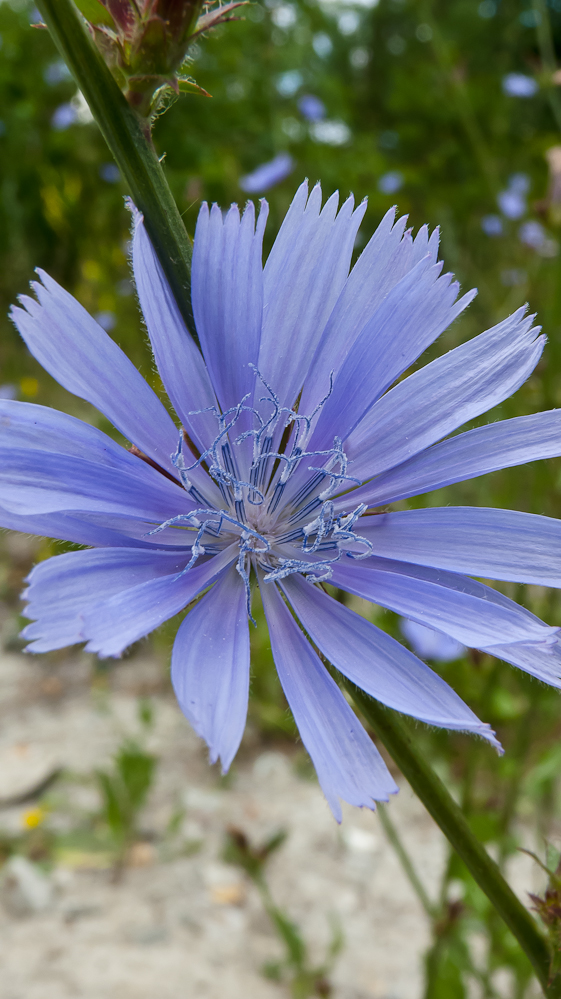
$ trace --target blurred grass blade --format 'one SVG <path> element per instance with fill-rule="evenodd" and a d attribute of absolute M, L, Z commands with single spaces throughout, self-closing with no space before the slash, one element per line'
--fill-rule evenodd
<path fill-rule="evenodd" d="M 119 167 L 136 205 L 144 215 L 148 233 L 173 292 L 183 318 L 194 339 L 198 342 L 192 314 L 190 287 L 191 244 L 150 137 L 145 134 L 139 118 L 130 107 L 101 56 L 90 40 L 73 0 L 38 0 L 38 9 L 85 99 Z"/>
<path fill-rule="evenodd" d="M 384 805 L 380 804 L 377 809 L 379 818 L 387 837 L 397 856 L 404 871 L 427 916 L 432 919 L 436 914 L 436 908 L 431 901 L 419 877 L 412 861 L 404 847 L 400 837 Z"/>
<path fill-rule="evenodd" d="M 543 69 L 548 76 L 547 96 L 558 127 L 561 131 L 561 95 L 557 85 L 553 79 L 553 75 L 558 69 L 554 41 L 546 0 L 532 0 L 535 14 L 536 32 L 538 45 Z"/>

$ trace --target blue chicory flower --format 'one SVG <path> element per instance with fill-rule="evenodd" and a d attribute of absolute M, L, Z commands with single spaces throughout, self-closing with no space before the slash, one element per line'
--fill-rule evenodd
<path fill-rule="evenodd" d="M 43 75 L 44 81 L 50 85 L 55 85 L 72 79 L 72 75 L 65 62 L 61 59 L 57 59 L 46 66 Z"/>
<path fill-rule="evenodd" d="M 508 179 L 508 190 L 515 192 L 523 196 L 527 195 L 530 189 L 530 179 L 528 175 L 522 172 L 518 172 L 510 175 Z"/>
<path fill-rule="evenodd" d="M 339 820 L 341 799 L 368 808 L 398 790 L 384 762 L 316 652 L 380 702 L 429 724 L 479 734 L 498 747 L 494 734 L 435 672 L 393 638 L 313 584 L 323 580 L 509 662 L 553 686 L 561 687 L 560 632 L 473 576 L 561 587 L 561 521 L 511 510 L 445 506 L 385 512 L 387 504 L 505 467 L 561 454 L 561 410 L 487 424 L 457 435 L 455 430 L 504 401 L 528 378 L 542 354 L 544 339 L 523 309 L 402 379 L 403 374 L 471 302 L 437 261 L 438 234 L 423 226 L 415 238 L 389 210 L 349 274 L 353 245 L 366 206 L 331 197 L 321 209 L 321 189 L 300 186 L 263 268 L 261 258 L 267 206 L 263 201 L 256 224 L 254 209 L 201 207 L 194 244 L 191 297 L 202 354 L 187 331 L 138 212 L 135 217 L 132 257 L 137 291 L 159 371 L 178 419 L 180 428 L 130 361 L 76 300 L 45 273 L 11 315 L 31 353 L 64 388 L 97 407 L 132 445 L 128 451 L 93 426 L 47 407 L 0 399 L 0 523 L 6 528 L 68 540 L 87 547 L 50 558 L 33 567 L 25 591 L 28 651 L 43 652 L 82 642 L 101 657 L 114 656 L 196 601 L 178 629 L 172 655 L 172 681 L 183 712 L 227 771 L 240 743 L 246 719 L 250 663 L 251 580 L 257 579 L 280 681 L 328 802 Z"/>
<path fill-rule="evenodd" d="M 430 659 L 440 662 L 449 662 L 461 658 L 466 652 L 466 647 L 449 636 L 404 617 L 400 622 L 400 630 L 417 655 L 424 659 Z"/>
<path fill-rule="evenodd" d="M 291 174 L 295 166 L 293 158 L 287 153 L 281 153 L 273 159 L 259 166 L 251 173 L 240 178 L 239 185 L 242 190 L 249 194 L 262 193 L 279 183 Z"/>
<path fill-rule="evenodd" d="M 298 102 L 298 107 L 301 113 L 308 121 L 315 122 L 323 120 L 326 115 L 326 109 L 324 104 L 317 96 L 310 94 L 306 94 L 301 96 Z"/>
<path fill-rule="evenodd" d="M 114 313 L 108 310 L 98 312 L 95 316 L 95 320 L 106 332 L 110 332 L 116 325 L 116 317 Z"/>
<path fill-rule="evenodd" d="M 520 241 L 538 251 L 544 244 L 547 237 L 544 227 L 537 220 L 529 220 L 520 227 L 519 234 Z"/>
<path fill-rule="evenodd" d="M 530 185 L 530 181 L 528 176 L 522 173 L 515 173 L 509 177 L 508 185 L 506 189 L 500 192 L 497 197 L 497 203 L 502 213 L 508 218 L 516 220 L 525 214 L 527 209 L 526 198 Z"/>
<path fill-rule="evenodd" d="M 489 237 L 498 237 L 502 235 L 504 231 L 504 225 L 502 220 L 499 216 L 492 214 L 484 216 L 481 220 L 481 228 Z"/>
<path fill-rule="evenodd" d="M 498 206 L 505 217 L 515 220 L 521 218 L 525 213 L 527 209 L 526 199 L 523 194 L 516 190 L 508 189 L 500 192 L 497 196 L 497 202 Z"/>
<path fill-rule="evenodd" d="M 54 129 L 58 131 L 65 130 L 78 121 L 78 114 L 71 102 L 67 102 L 58 106 L 55 110 L 51 118 L 51 124 Z"/>
<path fill-rule="evenodd" d="M 99 176 L 107 183 L 112 183 L 110 184 L 118 183 L 121 179 L 121 174 L 119 169 L 115 163 L 103 163 L 99 169 Z"/>
<path fill-rule="evenodd" d="M 391 171 L 382 175 L 377 182 L 378 189 L 381 193 L 391 195 L 392 195 L 402 188 L 404 179 L 402 174 L 398 171 Z"/>
<path fill-rule="evenodd" d="M 504 93 L 510 96 L 527 99 L 533 97 L 537 92 L 539 88 L 537 82 L 534 78 L 522 73 L 514 72 L 504 76 L 502 80 L 502 88 Z"/>

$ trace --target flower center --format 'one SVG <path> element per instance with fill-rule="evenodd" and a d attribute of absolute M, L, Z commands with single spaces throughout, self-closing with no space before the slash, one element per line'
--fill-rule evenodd
<path fill-rule="evenodd" d="M 349 513 L 335 514 L 332 496 L 352 484 L 357 486 L 361 482 L 347 474 L 348 461 L 339 438 L 335 436 L 332 448 L 324 450 L 308 450 L 316 418 L 332 389 L 309 417 L 281 406 L 278 397 L 257 371 L 267 393 L 255 406 L 248 405 L 249 394 L 235 407 L 223 413 L 210 409 L 218 424 L 218 432 L 211 444 L 190 466 L 185 463 L 185 432 L 181 431 L 178 448 L 172 459 L 183 486 L 198 506 L 194 511 L 171 518 L 150 532 L 152 536 L 167 528 L 186 528 L 195 535 L 191 545 L 191 560 L 182 572 L 187 572 L 201 556 L 214 554 L 237 540 L 239 548 L 237 568 L 246 586 L 249 612 L 249 577 L 252 566 L 263 569 L 265 581 L 277 580 L 295 572 L 303 573 L 313 582 L 329 579 L 332 573 L 332 564 L 345 554 L 355 559 L 371 555 L 371 543 L 354 532 L 354 525 L 367 507 L 362 503 Z M 219 488 L 224 503 L 219 508 L 207 499 L 190 475 L 198 465 L 204 466 Z M 263 415 L 269 406 L 272 412 Z"/>

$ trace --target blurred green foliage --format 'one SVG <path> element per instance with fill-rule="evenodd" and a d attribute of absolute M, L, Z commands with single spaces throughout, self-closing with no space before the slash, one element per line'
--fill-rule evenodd
<path fill-rule="evenodd" d="M 276 904 L 271 893 L 266 874 L 267 864 L 286 839 L 286 831 L 279 830 L 260 846 L 253 845 L 243 831 L 236 827 L 229 827 L 223 854 L 227 862 L 241 867 L 257 888 L 264 908 L 284 950 L 284 956 L 279 960 L 266 962 L 262 970 L 265 977 L 288 985 L 292 999 L 310 999 L 315 996 L 328 997 L 333 993 L 329 977 L 336 959 L 344 946 L 344 938 L 338 922 L 331 918 L 331 936 L 325 959 L 318 967 L 311 961 L 306 943 L 299 927 L 284 910 Z"/>
<path fill-rule="evenodd" d="M 147 753 L 136 742 L 128 741 L 123 744 L 115 755 L 112 772 L 98 771 L 97 776 L 102 802 L 102 814 L 117 847 L 119 857 L 133 841 L 137 831 L 136 826 L 139 812 L 144 804 L 153 780 L 156 761 L 155 757 Z"/>
<path fill-rule="evenodd" d="M 371 5 L 347 0 L 268 0 L 248 6 L 239 22 L 224 26 L 192 47 L 190 72 L 213 97 L 188 96 L 175 100 L 155 124 L 154 139 L 188 229 L 193 233 L 200 200 L 246 201 L 239 179 L 282 151 L 291 153 L 295 171 L 266 194 L 272 208 L 265 245 L 269 246 L 298 184 L 305 177 L 370 202 L 356 252 L 394 202 L 415 226 L 442 224 L 442 256 L 464 286 L 480 288 L 475 302 L 422 361 L 489 327 L 528 300 L 550 339 L 541 363 L 521 391 L 480 422 L 561 406 L 561 184 L 560 147 L 561 91 L 552 79 L 552 54 L 561 62 L 561 0 L 381 0 Z M 102 416 L 61 389 L 27 353 L 6 316 L 10 303 L 26 288 L 36 266 L 43 266 L 103 322 L 157 390 L 163 390 L 148 352 L 128 267 L 129 219 L 122 200 L 126 190 L 46 31 L 29 24 L 36 17 L 30 2 L 0 3 L 0 390 L 70 411 L 113 433 Z M 543 837 L 555 836 L 561 759 L 559 695 L 512 668 L 483 655 L 471 654 L 463 660 L 435 666 L 480 717 L 495 727 L 507 753 L 499 759 L 486 745 L 464 736 L 415 726 L 415 738 L 456 789 L 476 832 L 505 866 L 531 828 L 535 830 L 537 853 L 543 854 Z M 524 958 L 457 858 L 451 855 L 441 885 L 426 886 L 436 906 L 425 999 L 464 996 L 474 973 L 468 942 L 473 931 L 484 932 L 488 947 L 476 981 L 481 996 L 496 996 L 493 975 L 507 968 L 515 983 L 513 998 L 526 995 L 530 975 Z M 508 507 L 556 516 L 561 515 L 561 467 L 557 459 L 522 468 L 510 469 L 408 501 L 408 505 L 471 504 Z M 293 738 L 294 728 L 273 669 L 265 630 L 254 632 L 251 716 L 257 728 L 269 736 Z M 503 591 L 553 623 L 561 622 L 558 593 L 506 584 Z M 3 555 L 0 596 L 14 607 L 26 557 Z M 124 755 L 104 781 L 107 819 L 113 814 L 116 782 L 126 783 Z M 536 82 L 535 95 L 521 98 L 505 92 L 505 76 L 519 73 Z M 307 122 L 298 103 L 303 95 L 315 95 L 325 106 L 324 122 Z M 522 194 L 516 219 L 501 213 L 497 198 L 517 185 Z M 358 607 L 396 636 L 399 626 L 394 614 Z M 178 622 L 170 623 L 157 641 L 167 648 Z M 132 830 L 137 809 L 129 792 L 128 829 Z M 45 542 L 40 557 L 62 549 Z M 151 784 L 147 767 L 141 787 Z"/>
<path fill-rule="evenodd" d="M 147 751 L 143 743 L 146 735 L 153 723 L 153 710 L 150 700 L 141 699 L 138 706 L 138 718 L 142 735 L 141 739 L 126 738 L 119 747 L 113 758 L 111 770 L 96 771 L 96 778 L 101 800 L 101 817 L 108 830 L 113 846 L 115 861 L 115 873 L 118 877 L 125 861 L 127 853 L 139 834 L 138 824 L 139 816 L 154 781 L 158 759 Z"/>

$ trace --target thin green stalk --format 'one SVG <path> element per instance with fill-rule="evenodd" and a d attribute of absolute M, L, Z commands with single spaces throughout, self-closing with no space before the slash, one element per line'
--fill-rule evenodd
<path fill-rule="evenodd" d="M 404 846 L 398 833 L 384 805 L 379 805 L 377 812 L 387 837 L 395 852 L 407 877 L 425 912 L 429 918 L 434 919 L 436 915 L 436 908 L 431 901 L 416 871 L 412 861 Z"/>
<path fill-rule="evenodd" d="M 190 290 L 191 244 L 153 145 L 140 118 L 130 107 L 108 68 L 88 35 L 84 22 L 71 0 L 38 0 L 37 6 L 60 52 L 85 98 L 127 184 L 134 202 L 144 216 L 147 230 L 187 327 L 198 344 L 192 312 Z"/>
<path fill-rule="evenodd" d="M 450 54 L 450 47 L 441 32 L 437 21 L 432 12 L 432 0 L 422 0 L 420 7 L 422 18 L 430 26 L 432 33 L 432 47 L 438 66 L 450 89 L 459 120 L 469 142 L 478 165 L 492 195 L 495 193 L 497 184 L 497 169 L 495 160 L 490 151 L 472 106 L 468 90 L 464 81 L 461 66 L 455 65 Z"/>
<path fill-rule="evenodd" d="M 551 78 L 557 67 L 557 63 L 549 14 L 545 0 L 533 0 L 533 8 L 536 14 L 536 33 L 543 69 L 550 76 L 547 92 L 552 111 L 558 126 L 561 130 L 561 94 Z"/>
<path fill-rule="evenodd" d="M 513 771 L 507 783 L 502 810 L 500 816 L 501 843 L 498 859 L 499 865 L 502 869 L 508 857 L 508 835 L 514 818 L 523 780 L 526 774 L 523 765 L 531 744 L 531 738 L 533 734 L 533 724 L 537 714 L 537 707 L 536 702 L 538 690 L 537 685 L 533 685 L 531 693 L 533 702 L 530 707 L 529 711 L 522 716 L 517 727 L 516 737 L 511 753 Z"/>
<path fill-rule="evenodd" d="M 433 927 L 433 933 L 437 930 L 436 939 L 426 957 L 427 977 L 425 999 L 433 999 L 433 984 L 437 973 L 444 941 L 441 929 L 443 916 L 445 912 L 446 886 L 449 879 L 450 862 L 447 863 L 439 903 L 432 903 L 418 875 L 414 865 L 390 816 L 387 806 L 380 804 L 377 809 L 378 816 L 388 839 L 396 854 L 404 872 L 410 883 Z M 485 999 L 497 999 L 497 994 L 490 982 L 488 973 L 482 971 L 475 966 L 466 946 L 465 960 L 466 970 L 482 987 Z"/>
<path fill-rule="evenodd" d="M 549 947 L 533 919 L 504 879 L 498 867 L 472 832 L 461 810 L 437 775 L 415 747 L 405 723 L 397 713 L 380 704 L 346 680 L 345 685 L 357 706 L 384 744 L 415 792 L 444 833 L 472 875 L 515 937 L 531 964 L 546 997 L 556 999 L 561 996 L 561 978 L 549 983 L 550 954 Z"/>

